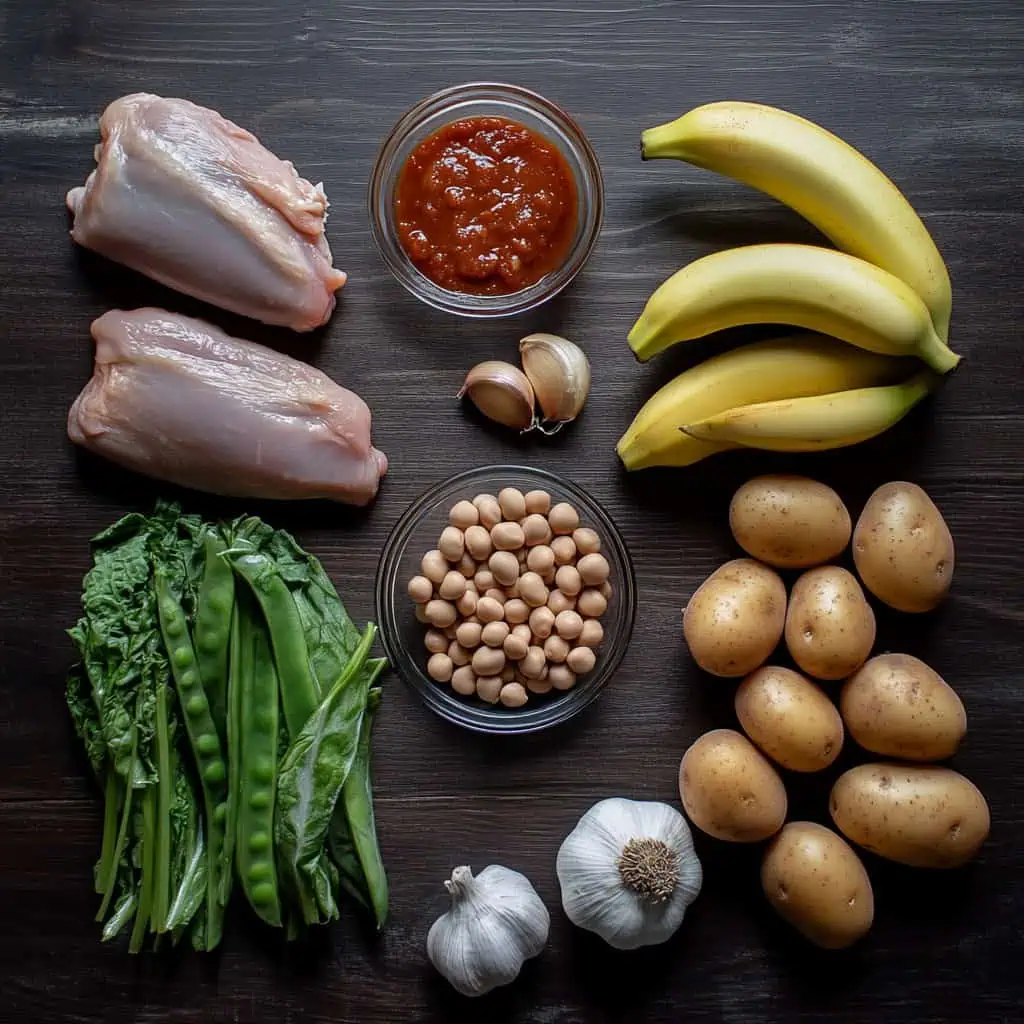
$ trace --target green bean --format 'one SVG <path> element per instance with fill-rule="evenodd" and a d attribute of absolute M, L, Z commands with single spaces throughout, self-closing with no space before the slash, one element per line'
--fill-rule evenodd
<path fill-rule="evenodd" d="M 225 553 L 234 569 L 248 584 L 262 609 L 269 631 L 286 723 L 292 738 L 298 734 L 318 705 L 319 688 L 312 670 L 301 620 L 293 597 L 274 560 L 247 547 L 234 547 Z"/>
<path fill-rule="evenodd" d="M 157 792 L 155 838 L 156 843 L 152 913 L 153 930 L 159 933 L 165 930 L 170 897 L 170 856 L 171 840 L 170 807 L 172 800 L 172 767 L 167 705 L 168 691 L 167 683 L 159 683 L 156 693 L 156 723 L 155 734 L 157 757 Z"/>
<path fill-rule="evenodd" d="M 227 547 L 216 528 L 205 527 L 204 534 L 205 567 L 197 598 L 193 638 L 200 676 L 210 705 L 210 711 L 223 746 L 226 742 L 227 691 L 229 664 L 229 650 L 235 593 L 234 572 L 221 556 Z"/>
<path fill-rule="evenodd" d="M 241 688 L 239 725 L 241 782 L 238 801 L 235 850 L 240 881 L 253 910 L 268 924 L 279 927 L 282 923 L 273 842 L 275 790 L 277 767 L 276 753 L 278 734 L 278 682 L 268 638 L 263 625 L 244 615 L 239 618 L 241 658 L 240 674 Z"/>
<path fill-rule="evenodd" d="M 207 891 L 208 917 L 206 947 L 209 951 L 219 944 L 222 931 L 223 911 L 220 901 L 220 872 L 226 815 L 227 785 L 227 771 L 218 736 L 198 671 L 196 659 L 183 609 L 171 591 L 166 576 L 159 569 L 154 575 L 159 620 L 194 757 L 197 765 L 206 813 L 208 836 L 208 887 Z"/>

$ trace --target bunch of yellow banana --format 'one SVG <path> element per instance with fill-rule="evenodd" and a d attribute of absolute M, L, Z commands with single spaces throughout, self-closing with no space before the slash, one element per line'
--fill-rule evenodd
<path fill-rule="evenodd" d="M 636 356 L 644 361 L 670 346 L 726 328 L 756 323 L 780 323 L 806 329 L 801 335 L 741 347 L 700 364 L 671 381 L 647 402 L 617 446 L 626 469 L 690 464 L 726 448 L 750 447 L 784 451 L 811 451 L 854 444 L 883 432 L 905 415 L 961 359 L 947 347 L 952 292 L 945 264 L 924 224 L 894 184 L 862 154 L 814 123 L 773 107 L 743 102 L 721 102 L 703 106 L 642 134 L 643 159 L 672 157 L 734 177 L 779 199 L 807 218 L 843 251 L 792 244 L 750 245 L 710 255 L 681 269 L 655 291 L 628 336 Z"/>

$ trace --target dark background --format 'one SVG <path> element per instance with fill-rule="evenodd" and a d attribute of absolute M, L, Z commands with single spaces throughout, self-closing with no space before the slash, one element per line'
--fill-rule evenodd
<path fill-rule="evenodd" d="M 1019 0 L 961 2 L 647 3 L 636 0 L 495 2 L 172 0 L 0 0 L 0 344 L 4 425 L 0 438 L 0 1005 L 4 1019 L 24 1021 L 480 1021 L 539 1024 L 611 1021 L 1018 1021 L 1022 999 L 1022 679 L 1024 483 L 1021 448 L 1024 101 L 1024 8 Z M 387 533 L 408 503 L 439 477 L 481 464 L 521 459 L 567 475 L 593 491 L 621 525 L 636 562 L 641 612 L 627 660 L 601 700 L 570 726 L 523 743 L 479 738 L 443 724 L 390 676 L 375 745 L 380 836 L 394 891 L 390 926 L 375 945 L 348 919 L 314 947 L 286 953 L 237 906 L 220 956 L 129 957 L 122 945 L 101 946 L 89 873 L 99 845 L 100 805 L 76 748 L 61 694 L 89 537 L 128 509 L 147 509 L 163 488 L 78 455 L 65 439 L 65 411 L 91 371 L 88 323 L 107 308 L 152 303 L 211 316 L 228 328 L 310 359 L 365 397 L 374 412 L 374 438 L 392 462 L 376 506 L 364 514 L 328 505 L 257 508 L 321 555 L 357 619 L 372 615 L 375 566 Z M 799 469 L 835 484 L 855 515 L 874 486 L 896 477 L 921 482 L 943 510 L 958 545 L 953 594 L 937 614 L 915 619 L 880 613 L 880 647 L 922 655 L 963 695 L 970 732 L 955 762 L 990 799 L 993 832 L 974 866 L 954 873 L 922 873 L 868 859 L 877 901 L 876 927 L 857 949 L 821 954 L 798 939 L 765 906 L 758 883 L 758 851 L 697 839 L 706 874 L 703 893 L 672 942 L 636 955 L 616 954 L 568 924 L 560 910 L 553 862 L 560 841 L 591 803 L 610 794 L 675 802 L 678 758 L 704 729 L 732 724 L 731 683 L 701 676 L 684 651 L 678 612 L 700 580 L 734 552 L 724 517 L 729 494 L 749 474 L 771 468 Z M 953 346 L 967 358 L 951 384 L 891 433 L 860 448 L 818 457 L 724 456 L 687 470 L 625 477 L 613 445 L 645 398 L 678 371 L 756 331 L 691 344 L 640 367 L 624 337 L 651 289 L 679 265 L 725 245 L 777 240 L 820 241 L 796 215 L 744 187 L 676 163 L 640 164 L 637 133 L 704 101 L 757 98 L 817 119 L 877 160 L 918 207 L 947 259 L 954 285 Z M 365 188 L 378 143 L 407 106 L 439 87 L 479 78 L 515 81 L 550 96 L 577 116 L 601 157 L 607 186 L 606 224 L 597 252 L 574 288 L 542 310 L 511 322 L 482 324 L 431 313 L 394 284 L 371 245 Z M 313 339 L 267 330 L 206 309 L 72 246 L 62 196 L 90 171 L 98 112 L 117 95 L 141 89 L 192 98 L 238 121 L 330 193 L 329 242 L 350 279 L 330 326 Z M 427 966 L 424 935 L 446 904 L 441 883 L 454 865 L 494 862 L 527 872 L 553 912 L 550 946 L 515 985 L 480 1003 L 461 1000 Z M 462 409 L 453 397 L 467 368 L 481 358 L 514 357 L 516 339 L 534 328 L 561 332 L 588 347 L 595 383 L 584 418 L 556 439 L 517 442 Z M 824 819 L 830 776 L 791 786 L 791 815 Z M 234 515 L 239 504 L 186 494 L 190 510 Z"/>

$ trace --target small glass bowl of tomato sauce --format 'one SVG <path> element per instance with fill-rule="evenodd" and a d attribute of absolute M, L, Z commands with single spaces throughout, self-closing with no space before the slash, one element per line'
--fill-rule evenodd
<path fill-rule="evenodd" d="M 463 316 L 484 317 L 509 316 L 536 307 L 564 289 L 581 270 L 596 243 L 603 217 L 603 184 L 597 157 L 577 123 L 556 104 L 522 87 L 499 83 L 472 83 L 442 90 L 417 103 L 397 123 L 378 153 L 368 192 L 373 236 L 390 271 L 409 292 L 433 307 Z"/>

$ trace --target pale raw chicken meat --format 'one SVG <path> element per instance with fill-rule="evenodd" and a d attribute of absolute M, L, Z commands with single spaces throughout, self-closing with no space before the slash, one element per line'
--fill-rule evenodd
<path fill-rule="evenodd" d="M 97 165 L 83 186 L 71 189 L 66 202 L 74 217 L 71 237 L 78 243 L 180 291 L 245 316 L 302 332 L 325 324 L 335 307 L 335 292 L 345 284 L 347 274 L 334 268 L 324 229 L 328 203 L 323 188 L 300 177 L 290 162 L 280 160 L 249 133 L 214 111 L 183 100 L 136 93 L 111 102 L 100 119 L 101 142 L 95 149 Z"/>
<path fill-rule="evenodd" d="M 324 498 L 363 506 L 371 501 L 388 466 L 385 455 L 371 446 L 371 414 L 363 400 L 311 366 L 254 343 L 235 338 L 203 321 L 151 308 L 130 311 L 110 310 L 90 326 L 96 345 L 94 374 L 69 411 L 68 432 L 72 441 L 129 469 L 181 485 L 226 496 L 278 499 Z"/>

